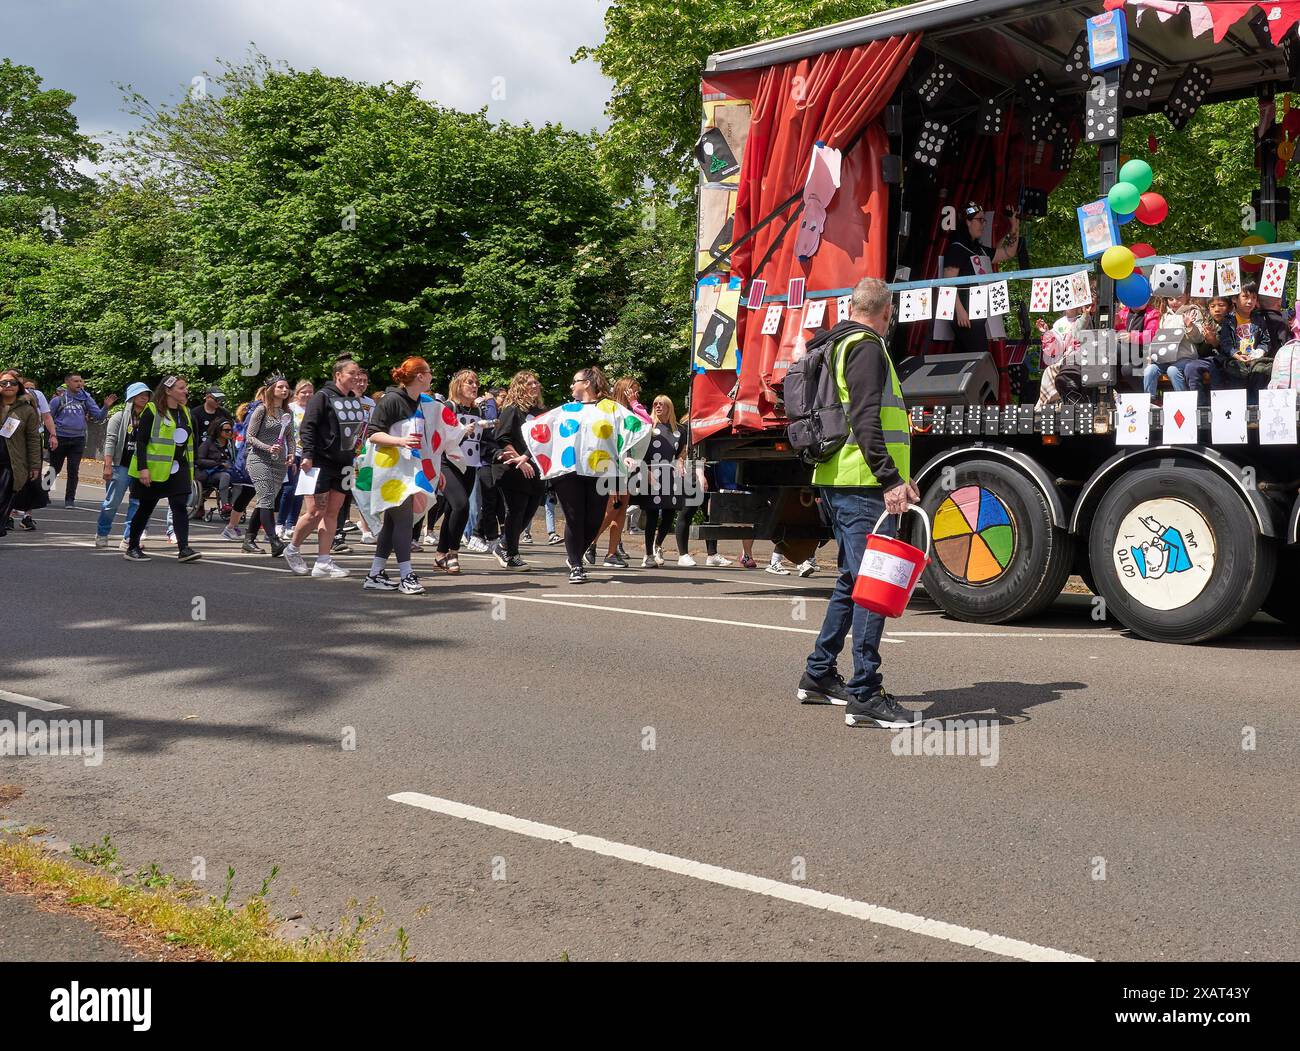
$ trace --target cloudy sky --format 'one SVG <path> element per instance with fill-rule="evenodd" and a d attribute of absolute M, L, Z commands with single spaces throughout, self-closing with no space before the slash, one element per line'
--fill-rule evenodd
<path fill-rule="evenodd" d="M 420 81 L 424 97 L 461 110 L 476 110 L 486 105 L 493 119 L 561 123 L 576 130 L 602 129 L 609 86 L 593 62 L 574 65 L 568 60 L 579 46 L 601 41 L 606 0 L 176 0 L 4 0 L 0 7 L 0 56 L 34 67 L 48 86 L 69 90 L 78 97 L 73 110 L 87 134 L 120 133 L 130 125 L 114 82 L 129 83 L 153 102 L 175 100 L 197 75 L 215 68 L 215 57 L 242 59 L 252 42 L 271 59 L 367 82 Z"/>

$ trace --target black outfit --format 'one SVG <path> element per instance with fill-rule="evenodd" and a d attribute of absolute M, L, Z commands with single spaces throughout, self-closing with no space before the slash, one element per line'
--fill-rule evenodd
<path fill-rule="evenodd" d="M 979 242 L 973 240 L 968 233 L 952 237 L 945 251 L 943 260 L 945 269 L 952 267 L 957 269 L 959 277 L 970 277 L 978 274 L 973 261 L 982 256 L 987 256 L 987 252 Z M 969 329 L 959 326 L 955 318 L 951 323 L 954 333 L 954 349 L 961 352 L 982 352 L 988 349 L 986 319 L 970 319 Z M 958 288 L 961 303 L 969 318 L 969 288 Z"/>
<path fill-rule="evenodd" d="M 140 502 L 132 521 L 128 541 L 129 548 L 136 550 L 150 518 L 159 503 L 166 499 L 172 513 L 172 524 L 179 551 L 184 551 L 188 546 L 188 523 L 187 506 L 191 491 L 190 477 L 193 471 L 188 466 L 190 440 L 176 445 L 173 458 L 178 468 L 166 479 L 154 479 L 151 471 L 151 484 L 147 486 L 134 477 L 130 484 L 130 496 Z M 147 470 L 146 452 L 158 408 L 151 404 L 144 409 L 136 426 L 135 439 L 135 454 L 137 471 Z M 186 407 L 175 410 L 176 425 L 193 435 L 193 422 Z"/>
<path fill-rule="evenodd" d="M 649 490 L 635 497 L 632 502 L 642 508 L 644 513 L 643 529 L 647 556 L 651 556 L 672 529 L 677 512 L 685 507 L 685 499 L 673 469 L 674 464 L 686 443 L 686 431 L 681 428 L 674 429 L 661 422 L 654 425 L 652 438 L 647 453 L 647 477 L 643 485 Z"/>
<path fill-rule="evenodd" d="M 68 470 L 65 486 L 65 503 L 72 503 L 75 499 L 78 487 L 80 466 L 86 445 L 86 437 L 73 438 L 58 437 L 58 447 L 50 452 L 50 464 L 55 476 L 59 474 L 66 462 Z"/>
<path fill-rule="evenodd" d="M 513 405 L 501 409 L 494 431 L 494 438 L 498 448 L 495 457 L 505 456 L 504 447 L 508 445 L 527 457 L 534 473 L 532 478 L 526 478 L 521 468 L 506 466 L 502 463 L 493 463 L 493 470 L 497 488 L 505 504 L 506 520 L 502 543 L 508 559 L 518 555 L 519 537 L 535 515 L 544 492 L 540 469 L 532 459 L 523 432 L 524 425 L 532 415 Z"/>
<path fill-rule="evenodd" d="M 0 438 L 0 536 L 5 534 L 16 490 L 12 470 L 12 466 L 5 439 Z"/>
<path fill-rule="evenodd" d="M 348 488 L 344 483 L 346 469 L 352 466 L 357 441 L 365 425 L 365 406 L 358 397 L 345 393 L 331 381 L 325 384 L 311 398 L 305 410 L 301 430 L 301 442 L 304 460 L 311 460 L 314 467 L 320 468 L 314 493 L 321 494 L 331 491 L 347 493 Z"/>
<path fill-rule="evenodd" d="M 200 441 L 206 439 L 210 432 L 212 422 L 220 417 L 234 425 L 234 421 L 231 415 L 219 402 L 217 407 L 213 412 L 209 413 L 202 403 L 190 412 L 195 428 L 196 440 Z"/>
<path fill-rule="evenodd" d="M 468 522 L 470 499 L 478 467 L 460 468 L 443 458 L 444 484 L 439 500 L 445 506 L 437 548 L 438 555 L 444 555 L 452 551 L 458 551 Z M 480 419 L 481 415 L 476 407 L 457 404 L 451 405 L 463 424 L 469 418 Z"/>

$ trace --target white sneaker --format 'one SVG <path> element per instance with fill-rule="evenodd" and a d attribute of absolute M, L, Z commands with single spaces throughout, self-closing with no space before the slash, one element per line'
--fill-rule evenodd
<path fill-rule="evenodd" d="M 375 575 L 367 575 L 362 589 L 368 590 L 391 591 L 399 589 L 398 583 L 387 577 L 385 571 L 381 570 L 379 574 Z"/>
<path fill-rule="evenodd" d="M 799 565 L 797 571 L 799 576 L 803 578 L 811 577 L 820 567 L 815 558 L 809 558 Z"/>
<path fill-rule="evenodd" d="M 647 556 L 642 559 L 642 568 L 656 568 L 657 564 L 652 556 Z"/>
<path fill-rule="evenodd" d="M 95 548 L 106 548 L 108 543 L 108 536 L 99 536 L 97 535 L 95 539 Z"/>
<path fill-rule="evenodd" d="M 653 549 L 653 560 L 656 568 L 665 566 L 665 560 L 662 553 L 662 548 L 658 547 Z"/>
<path fill-rule="evenodd" d="M 311 571 L 311 576 L 315 578 L 340 578 L 349 576 L 349 571 L 330 560 L 321 561 L 319 557 Z"/>
<path fill-rule="evenodd" d="M 678 558 L 677 565 L 680 567 L 693 567 L 697 566 L 696 560 L 688 554 L 683 554 Z"/>
<path fill-rule="evenodd" d="M 418 578 L 414 573 L 411 573 L 401 579 L 398 589 L 402 594 L 415 595 L 425 593 L 425 589 L 421 584 Z"/>
<path fill-rule="evenodd" d="M 167 543 L 173 546 L 177 546 L 177 539 L 173 531 L 166 534 Z"/>
<path fill-rule="evenodd" d="M 118 549 L 119 551 L 124 552 L 128 550 L 129 546 L 129 540 L 123 539 L 119 542 Z"/>
<path fill-rule="evenodd" d="M 420 539 L 420 544 L 424 547 L 430 547 L 436 544 L 436 539 L 427 532 L 425 532 Z"/>
<path fill-rule="evenodd" d="M 731 565 L 732 561 L 718 554 L 708 556 L 706 560 L 706 565 L 710 567 L 723 567 Z"/>
<path fill-rule="evenodd" d="M 290 545 L 284 549 L 283 556 L 286 563 L 294 575 L 307 575 L 311 572 L 307 566 L 303 557 L 300 551 Z"/>
<path fill-rule="evenodd" d="M 286 542 L 291 538 L 292 532 L 286 525 L 279 525 L 277 528 L 277 536 L 282 542 Z"/>
<path fill-rule="evenodd" d="M 766 572 L 776 575 L 790 575 L 790 571 L 778 556 L 774 556 L 773 560 L 764 568 Z"/>
<path fill-rule="evenodd" d="M 238 542 L 242 540 L 243 538 L 237 529 L 227 526 L 220 535 L 222 540 Z"/>
<path fill-rule="evenodd" d="M 414 553 L 423 553 L 424 548 L 422 543 L 413 541 L 411 545 L 411 551 Z"/>
<path fill-rule="evenodd" d="M 489 550 L 489 546 L 483 538 L 473 536 L 465 546 L 466 551 L 477 553 L 487 553 Z"/>
<path fill-rule="evenodd" d="M 144 530 L 142 533 L 140 538 L 141 544 L 148 539 L 149 535 L 147 530 Z"/>

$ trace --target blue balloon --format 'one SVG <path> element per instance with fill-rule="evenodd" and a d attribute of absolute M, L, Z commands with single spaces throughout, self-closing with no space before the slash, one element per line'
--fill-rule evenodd
<path fill-rule="evenodd" d="M 1125 214 L 1118 214 L 1116 217 L 1118 225 L 1125 225 L 1132 221 L 1136 217 L 1136 212 L 1133 212 Z"/>
<path fill-rule="evenodd" d="M 1136 271 L 1127 277 L 1115 283 L 1115 293 L 1120 302 L 1131 309 L 1141 308 L 1150 300 L 1151 288 L 1147 279 Z"/>

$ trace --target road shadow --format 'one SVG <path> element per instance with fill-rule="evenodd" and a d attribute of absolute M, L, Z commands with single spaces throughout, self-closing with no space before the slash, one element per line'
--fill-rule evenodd
<path fill-rule="evenodd" d="M 909 695 L 905 700 L 926 703 L 927 707 L 920 711 L 924 719 L 988 718 L 991 713 L 1002 727 L 1031 721 L 1030 710 L 1062 699 L 1066 693 L 1087 689 L 1087 683 L 1068 681 L 1044 683 L 1030 683 L 999 681 L 977 683 L 957 689 L 927 691 L 918 695 Z"/>

